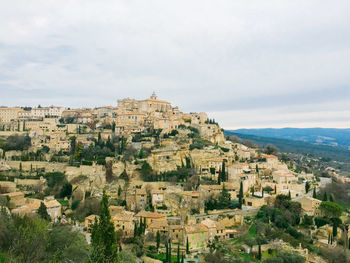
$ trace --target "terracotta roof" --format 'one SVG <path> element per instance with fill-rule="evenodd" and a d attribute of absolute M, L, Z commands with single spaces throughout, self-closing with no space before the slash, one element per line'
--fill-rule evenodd
<path fill-rule="evenodd" d="M 22 192 L 12 192 L 10 193 L 0 194 L 0 196 L 7 196 L 11 198 L 16 197 L 20 197 L 20 196 L 24 197 L 24 193 Z"/>
<path fill-rule="evenodd" d="M 204 220 L 200 223 L 203 225 L 207 227 L 208 228 L 215 228 L 216 226 L 216 222 L 208 218 Z"/>
<path fill-rule="evenodd" d="M 152 218 L 166 218 L 166 215 L 156 213 L 152 212 L 144 211 L 142 211 L 140 212 L 134 216 L 137 217 Z"/>
<path fill-rule="evenodd" d="M 168 228 L 168 224 L 166 220 L 159 220 L 152 222 L 148 227 L 148 228 L 153 229 Z"/>
<path fill-rule="evenodd" d="M 263 157 L 271 159 L 278 159 L 278 157 L 274 155 L 263 155 Z"/>
<path fill-rule="evenodd" d="M 185 226 L 185 229 L 187 233 L 193 233 L 208 232 L 208 228 L 205 226 L 200 224 L 196 224 L 196 225 Z"/>
<path fill-rule="evenodd" d="M 123 212 L 117 214 L 111 219 L 114 221 L 133 221 L 134 217 L 134 213 L 132 212 L 127 211 L 123 211 Z"/>

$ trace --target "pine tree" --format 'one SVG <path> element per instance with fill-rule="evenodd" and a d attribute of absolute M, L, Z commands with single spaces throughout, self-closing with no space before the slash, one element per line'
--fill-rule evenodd
<path fill-rule="evenodd" d="M 51 219 L 48 213 L 47 212 L 47 208 L 43 202 L 41 202 L 40 206 L 37 212 L 39 217 L 45 220 L 50 221 Z"/>
<path fill-rule="evenodd" d="M 108 198 L 104 190 L 103 195 L 101 202 L 101 206 L 100 211 L 99 220 L 95 219 L 95 223 L 92 228 L 91 241 L 92 251 L 91 256 L 91 260 L 94 262 L 100 263 L 115 262 L 117 259 L 117 244 L 116 235 L 113 223 L 112 224 L 110 212 L 108 206 Z"/>
<path fill-rule="evenodd" d="M 317 198 L 316 192 L 316 188 L 313 188 L 313 198 Z"/>

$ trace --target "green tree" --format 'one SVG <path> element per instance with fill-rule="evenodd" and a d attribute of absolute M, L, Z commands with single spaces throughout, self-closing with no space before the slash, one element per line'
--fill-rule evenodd
<path fill-rule="evenodd" d="M 230 206 L 231 200 L 231 196 L 227 189 L 226 190 L 224 183 L 222 189 L 222 190 L 218 197 L 218 203 L 219 209 L 226 208 L 228 208 Z"/>
<path fill-rule="evenodd" d="M 239 204 L 240 208 L 242 208 L 243 202 L 243 183 L 241 180 L 240 185 L 239 194 L 238 196 L 239 200 Z"/>
<path fill-rule="evenodd" d="M 261 246 L 259 243 L 258 248 L 258 255 L 257 256 L 258 260 L 261 260 L 262 259 Z"/>
<path fill-rule="evenodd" d="M 310 189 L 310 184 L 311 183 L 307 182 L 305 184 L 305 192 L 308 193 Z"/>
<path fill-rule="evenodd" d="M 120 184 L 118 187 L 118 197 L 122 196 L 121 195 L 122 190 Z"/>
<path fill-rule="evenodd" d="M 152 177 L 153 170 L 149 163 L 145 161 L 145 163 L 144 161 L 141 167 L 141 176 L 144 181 L 149 181 L 150 177 Z"/>
<path fill-rule="evenodd" d="M 328 201 L 324 201 L 320 204 L 319 208 L 321 212 L 323 215 L 324 216 L 328 218 L 338 218 L 341 216 L 342 212 L 342 208 L 338 204 Z"/>
<path fill-rule="evenodd" d="M 61 198 L 66 198 L 64 197 L 70 198 L 72 194 L 72 185 L 70 183 L 66 182 L 62 187 L 60 191 L 59 196 Z"/>
<path fill-rule="evenodd" d="M 180 245 L 178 242 L 177 255 L 177 263 L 180 263 Z"/>
<path fill-rule="evenodd" d="M 189 254 L 189 243 L 188 238 L 187 236 L 186 243 L 186 253 Z"/>
<path fill-rule="evenodd" d="M 108 198 L 104 190 L 103 195 L 101 202 L 101 206 L 100 211 L 99 220 L 95 219 L 95 222 L 92 228 L 91 241 L 92 250 L 91 257 L 91 262 L 104 263 L 115 262 L 117 259 L 117 245 L 116 234 L 113 223 L 112 224 L 110 212 L 108 206 Z"/>
<path fill-rule="evenodd" d="M 160 233 L 161 232 L 157 231 L 156 236 L 156 242 L 157 252 L 159 250 L 160 244 Z"/>
<path fill-rule="evenodd" d="M 313 188 L 313 198 L 317 198 L 316 192 L 316 188 Z"/>
<path fill-rule="evenodd" d="M 223 160 L 222 165 L 221 177 L 222 177 L 221 181 L 224 182 L 228 181 L 227 180 L 226 175 L 226 171 L 225 160 Z"/>
<path fill-rule="evenodd" d="M 43 202 L 41 202 L 40 206 L 37 212 L 39 217 L 45 220 L 50 221 L 51 219 L 48 213 L 47 212 L 47 208 Z"/>
<path fill-rule="evenodd" d="M 52 253 L 52 256 L 56 261 L 53 262 L 70 262 L 83 263 L 87 262 L 89 254 L 89 247 L 84 236 L 80 232 L 72 231 L 71 226 L 66 226 L 61 225 L 53 227 L 54 228 L 48 234 L 47 252 Z"/>
<path fill-rule="evenodd" d="M 328 199 L 327 192 L 324 192 L 323 201 L 328 201 Z"/>

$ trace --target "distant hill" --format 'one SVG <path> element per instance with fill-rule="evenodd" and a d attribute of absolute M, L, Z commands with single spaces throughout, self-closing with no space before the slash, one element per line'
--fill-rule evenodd
<path fill-rule="evenodd" d="M 280 152 L 302 154 L 310 154 L 316 157 L 330 158 L 337 161 L 344 162 L 350 162 L 350 150 L 344 147 L 324 145 L 316 144 L 304 141 L 297 140 L 283 139 L 267 137 L 245 134 L 239 133 L 235 131 L 225 131 L 225 136 L 234 135 L 244 140 L 250 140 L 262 147 L 266 146 L 268 144 L 272 144 L 279 148 Z"/>
<path fill-rule="evenodd" d="M 278 129 L 268 128 L 266 129 L 243 129 L 233 130 L 233 132 L 241 134 L 252 135 L 264 137 L 293 140 L 296 141 L 301 141 L 320 145 L 337 146 L 346 148 L 350 148 L 350 129 L 344 129 L 322 128 L 286 128 Z"/>

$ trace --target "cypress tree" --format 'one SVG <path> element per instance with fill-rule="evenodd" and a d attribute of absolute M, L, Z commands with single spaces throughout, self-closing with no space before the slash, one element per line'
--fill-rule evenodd
<path fill-rule="evenodd" d="M 160 233 L 158 230 L 156 234 L 156 239 L 157 249 L 158 251 L 160 244 Z"/>
<path fill-rule="evenodd" d="M 330 202 L 334 202 L 333 194 L 330 194 L 329 196 L 329 200 Z"/>
<path fill-rule="evenodd" d="M 108 206 L 108 198 L 104 190 L 103 195 L 101 202 L 99 221 L 95 220 L 95 224 L 93 225 L 91 237 L 91 243 L 92 249 L 91 260 L 98 263 L 111 262 L 115 262 L 117 259 L 117 243 L 115 230 L 114 225 L 111 220 L 110 212 Z"/>
<path fill-rule="evenodd" d="M 240 208 L 242 208 L 243 200 L 243 183 L 241 180 L 240 184 L 239 197 L 239 204 Z"/>
<path fill-rule="evenodd" d="M 226 171 L 225 162 L 223 159 L 222 166 L 222 172 L 221 170 L 222 176 L 222 180 L 221 178 L 222 182 L 226 182 Z"/>
<path fill-rule="evenodd" d="M 169 238 L 169 254 L 168 259 L 169 261 L 167 262 L 171 263 L 171 249 L 172 251 L 171 246 L 171 241 Z"/>
<path fill-rule="evenodd" d="M 313 198 L 317 198 L 316 191 L 315 187 L 314 189 L 313 187 Z"/>
<path fill-rule="evenodd" d="M 178 242 L 177 255 L 177 263 L 180 263 L 180 247 Z"/>
<path fill-rule="evenodd" d="M 121 195 L 121 191 L 122 191 L 120 184 L 118 187 L 118 197 L 122 196 Z"/>
<path fill-rule="evenodd" d="M 309 192 L 310 188 L 310 183 L 308 182 L 306 182 L 305 186 L 305 190 L 306 194 Z"/>
<path fill-rule="evenodd" d="M 323 201 L 328 201 L 327 192 L 324 192 Z"/>
<path fill-rule="evenodd" d="M 275 185 L 275 194 L 277 194 L 277 185 Z"/>
<path fill-rule="evenodd" d="M 40 206 L 37 212 L 38 216 L 43 219 L 49 221 L 51 220 L 51 218 L 47 212 L 47 208 L 43 202 L 41 202 Z"/>
<path fill-rule="evenodd" d="M 134 222 L 134 239 L 138 234 L 138 226 L 136 222 Z"/>
<path fill-rule="evenodd" d="M 336 237 L 337 235 L 337 224 L 335 223 L 333 223 L 333 232 L 332 230 L 333 234 L 333 237 Z"/>
<path fill-rule="evenodd" d="M 186 253 L 189 254 L 189 243 L 188 238 L 187 236 L 186 245 Z"/>
<path fill-rule="evenodd" d="M 166 262 L 169 262 L 169 257 L 168 259 L 169 255 L 168 240 L 167 240 L 165 244 L 166 250 Z"/>
<path fill-rule="evenodd" d="M 181 259 L 181 263 L 184 263 L 184 254 L 182 253 Z"/>
<path fill-rule="evenodd" d="M 289 190 L 288 195 L 289 200 L 291 200 L 291 192 Z"/>
<path fill-rule="evenodd" d="M 261 246 L 259 243 L 258 250 L 258 259 L 261 260 L 262 259 Z"/>

